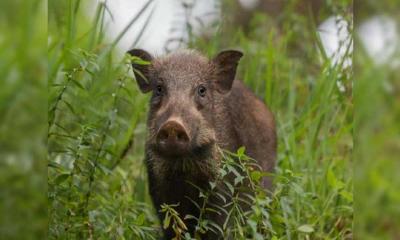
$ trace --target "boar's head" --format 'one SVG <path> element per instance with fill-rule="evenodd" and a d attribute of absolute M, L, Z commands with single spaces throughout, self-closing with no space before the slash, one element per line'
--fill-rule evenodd
<path fill-rule="evenodd" d="M 150 64 L 141 64 L 133 61 L 132 64 L 139 89 L 144 93 L 151 92 L 150 109 L 148 117 L 148 126 L 149 132 L 148 145 L 155 153 L 164 158 L 174 159 L 187 156 L 201 156 L 208 153 L 216 143 L 216 131 L 215 120 L 219 108 L 223 108 L 223 98 L 231 89 L 239 60 L 242 56 L 242 52 L 231 50 L 220 52 L 215 58 L 209 59 L 192 50 L 181 50 L 156 59 L 147 52 L 140 49 L 134 49 L 127 52 L 132 56 L 137 57 L 148 62 Z"/>

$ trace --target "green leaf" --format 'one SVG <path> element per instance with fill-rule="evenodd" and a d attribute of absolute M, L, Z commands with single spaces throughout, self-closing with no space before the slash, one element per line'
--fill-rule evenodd
<path fill-rule="evenodd" d="M 219 171 L 219 172 L 222 178 L 223 177 L 228 173 L 224 170 L 225 169 L 220 168 Z"/>
<path fill-rule="evenodd" d="M 142 226 L 144 224 L 145 220 L 145 214 L 143 213 L 141 213 L 136 219 L 135 221 L 136 225 Z"/>
<path fill-rule="evenodd" d="M 48 162 L 48 167 L 51 168 L 62 169 L 62 165 L 59 164 L 55 162 Z"/>
<path fill-rule="evenodd" d="M 211 189 L 212 191 L 216 186 L 216 182 L 211 182 L 213 181 L 209 182 Z"/>
<path fill-rule="evenodd" d="M 292 188 L 296 193 L 300 195 L 304 195 L 304 191 L 303 189 L 299 184 L 292 182 L 291 184 Z"/>
<path fill-rule="evenodd" d="M 234 192 L 234 188 L 229 182 L 225 182 L 225 184 L 229 189 L 232 195 Z"/>
<path fill-rule="evenodd" d="M 244 146 L 240 147 L 237 151 L 238 158 L 239 157 L 245 156 L 244 155 L 245 151 L 245 147 Z"/>
<path fill-rule="evenodd" d="M 99 163 L 97 165 L 100 169 L 105 175 L 108 175 L 112 173 L 112 171 L 105 166 Z"/>
<path fill-rule="evenodd" d="M 169 214 L 168 215 L 168 211 L 164 219 L 163 224 L 163 228 L 166 229 L 169 227 L 171 218 Z"/>
<path fill-rule="evenodd" d="M 186 232 L 184 235 L 185 239 L 192 239 L 190 235 L 190 233 Z"/>
<path fill-rule="evenodd" d="M 341 190 L 343 191 L 340 191 L 340 195 L 348 201 L 351 202 L 353 202 L 353 193 L 349 192 L 345 190 Z"/>
<path fill-rule="evenodd" d="M 192 215 L 188 214 L 187 215 L 186 214 L 184 218 L 185 220 L 192 219 L 193 219 L 197 221 L 198 219 L 198 218 Z"/>
<path fill-rule="evenodd" d="M 215 194 L 222 200 L 223 200 L 224 203 L 226 203 L 226 199 L 223 194 L 216 192 Z"/>
<path fill-rule="evenodd" d="M 206 198 L 206 195 L 202 192 L 204 191 L 200 191 L 199 193 L 199 197 L 202 198 Z"/>
<path fill-rule="evenodd" d="M 259 233 L 256 232 L 254 238 L 254 239 L 259 240 L 264 240 L 265 239 L 264 236 L 263 236 Z"/>
<path fill-rule="evenodd" d="M 242 182 L 244 178 L 243 176 L 237 176 L 234 180 L 234 184 L 236 187 L 237 184 Z"/>
<path fill-rule="evenodd" d="M 341 181 L 337 179 L 332 169 L 333 168 L 329 168 L 327 172 L 327 181 L 329 185 L 333 188 L 338 190 L 344 188 L 345 184 Z"/>
<path fill-rule="evenodd" d="M 306 224 L 304 225 L 303 225 L 297 228 L 298 231 L 305 233 L 310 233 L 314 232 L 314 228 L 310 225 Z"/>
<path fill-rule="evenodd" d="M 148 61 L 142 60 L 141 58 L 134 56 L 129 56 L 130 59 L 133 64 L 142 65 L 149 65 L 152 64 Z"/>
<path fill-rule="evenodd" d="M 235 174 L 235 176 L 241 176 L 241 175 L 233 166 L 229 165 L 228 164 L 227 168 L 229 171 L 230 172 Z"/>
<path fill-rule="evenodd" d="M 71 79 L 74 84 L 82 90 L 85 90 L 84 86 L 82 84 L 77 81 L 73 79 Z"/>
<path fill-rule="evenodd" d="M 184 230 L 187 230 L 187 227 L 180 217 L 176 217 L 176 221 L 180 228 Z"/>
<path fill-rule="evenodd" d="M 66 180 L 67 180 L 70 175 L 70 173 L 63 173 L 59 174 L 55 179 L 54 182 L 56 184 L 60 184 Z"/>
<path fill-rule="evenodd" d="M 258 171 L 252 171 L 250 175 L 251 179 L 256 182 L 258 182 L 261 178 L 263 176 L 262 172 Z"/>
<path fill-rule="evenodd" d="M 65 104 L 70 110 L 74 115 L 76 115 L 75 111 L 70 103 L 64 100 L 63 101 Z"/>

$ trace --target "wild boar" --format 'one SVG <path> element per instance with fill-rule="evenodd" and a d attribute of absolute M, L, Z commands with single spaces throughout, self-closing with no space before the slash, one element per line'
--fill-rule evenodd
<path fill-rule="evenodd" d="M 198 52 L 193 50 L 182 50 L 160 57 L 155 58 L 146 51 L 139 49 L 134 49 L 127 52 L 132 56 L 138 57 L 150 63 L 144 64 L 132 63 L 137 83 L 143 93 L 152 92 L 147 122 L 148 134 L 145 149 L 145 159 L 148 173 L 149 191 L 154 205 L 162 222 L 164 215 L 159 210 L 163 203 L 180 205 L 176 208 L 182 219 L 187 215 L 199 217 L 199 210 L 192 201 L 200 204 L 199 191 L 194 185 L 204 189 L 209 188 L 209 182 L 217 177 L 220 158 L 218 148 L 234 152 L 240 147 L 244 146 L 249 157 L 256 159 L 262 169 L 269 172 L 273 171 L 276 155 L 276 135 L 274 117 L 263 102 L 240 81 L 235 79 L 236 71 L 239 61 L 243 54 L 239 51 L 229 50 L 220 52 L 216 57 L 209 59 Z M 208 217 L 217 224 L 222 224 L 224 220 L 223 216 L 211 213 Z M 184 221 L 189 231 L 193 235 L 196 222 L 192 219 Z M 222 236 L 211 232 L 203 235 L 201 239 L 218 239 Z M 170 239 L 174 237 L 173 229 L 169 228 L 164 230 L 164 239 Z M 266 187 L 271 187 L 270 179 L 264 179 L 262 184 Z M 216 200 L 210 199 L 216 204 L 222 204 Z"/>

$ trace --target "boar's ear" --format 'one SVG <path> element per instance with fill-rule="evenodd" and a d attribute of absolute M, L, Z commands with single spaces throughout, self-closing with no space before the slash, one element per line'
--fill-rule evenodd
<path fill-rule="evenodd" d="M 133 49 L 127 52 L 130 56 L 138 58 L 139 59 L 133 59 L 132 62 L 132 66 L 138 86 L 143 93 L 150 92 L 151 88 L 149 81 L 149 73 L 150 63 L 148 62 L 151 62 L 153 58 L 147 51 L 140 49 Z"/>
<path fill-rule="evenodd" d="M 242 52 L 234 50 L 227 50 L 219 53 L 212 61 L 216 66 L 217 68 L 217 86 L 219 91 L 223 93 L 224 93 L 228 92 L 231 88 L 236 74 L 236 70 L 240 59 L 243 56 Z"/>

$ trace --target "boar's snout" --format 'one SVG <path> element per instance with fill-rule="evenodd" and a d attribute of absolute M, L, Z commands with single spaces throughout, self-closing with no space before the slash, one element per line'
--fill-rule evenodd
<path fill-rule="evenodd" d="M 157 134 L 157 144 L 159 149 L 163 154 L 175 156 L 176 155 L 180 155 L 184 153 L 188 150 L 189 142 L 189 137 L 187 132 L 184 127 L 179 121 L 173 120 L 169 120 L 163 124 L 160 128 Z"/>

